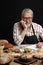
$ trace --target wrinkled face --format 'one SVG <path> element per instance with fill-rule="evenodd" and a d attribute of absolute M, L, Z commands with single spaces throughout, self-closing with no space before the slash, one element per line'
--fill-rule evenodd
<path fill-rule="evenodd" d="M 26 24 L 26 25 L 30 26 L 30 25 L 32 21 L 33 17 L 31 13 L 25 12 L 22 18 L 22 19 Z"/>

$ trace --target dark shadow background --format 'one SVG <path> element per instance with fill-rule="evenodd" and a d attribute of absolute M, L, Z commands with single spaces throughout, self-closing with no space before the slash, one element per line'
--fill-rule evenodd
<path fill-rule="evenodd" d="M 25 8 L 31 8 L 32 9 L 34 13 L 34 17 L 33 21 L 37 23 L 38 23 L 43 26 L 43 0 L 1 0 L 1 9 L 0 10 L 1 10 L 0 23 L 0 39 L 6 39 L 13 44 L 13 26 L 15 22 L 20 21 L 21 15 L 21 11 Z"/>

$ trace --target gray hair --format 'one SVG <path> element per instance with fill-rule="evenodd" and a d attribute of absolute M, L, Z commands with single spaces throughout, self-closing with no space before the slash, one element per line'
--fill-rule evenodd
<path fill-rule="evenodd" d="M 23 16 L 25 13 L 25 12 L 30 13 L 31 13 L 33 17 L 33 12 L 31 9 L 27 8 L 23 9 L 23 10 L 21 14 L 22 18 Z"/>

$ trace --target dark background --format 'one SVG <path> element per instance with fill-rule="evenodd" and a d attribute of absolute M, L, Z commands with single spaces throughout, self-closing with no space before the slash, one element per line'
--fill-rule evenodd
<path fill-rule="evenodd" d="M 20 21 L 21 15 L 21 11 L 25 8 L 31 8 L 33 10 L 34 14 L 34 16 L 33 21 L 43 26 L 43 0 L 1 0 L 1 9 L 0 10 L 1 10 L 0 23 L 0 39 L 6 39 L 10 42 L 13 43 L 13 26 L 15 22 Z"/>

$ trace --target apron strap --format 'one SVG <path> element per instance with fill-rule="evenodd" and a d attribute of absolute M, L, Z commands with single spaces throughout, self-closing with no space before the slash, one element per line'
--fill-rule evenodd
<path fill-rule="evenodd" d="M 39 40 L 37 39 L 39 41 L 43 42 L 42 38 L 39 36 Z M 35 36 L 35 32 L 32 24 L 30 25 L 32 25 L 32 29 Z"/>
<path fill-rule="evenodd" d="M 32 24 L 30 25 L 32 25 L 32 29 L 35 36 L 35 32 Z"/>

